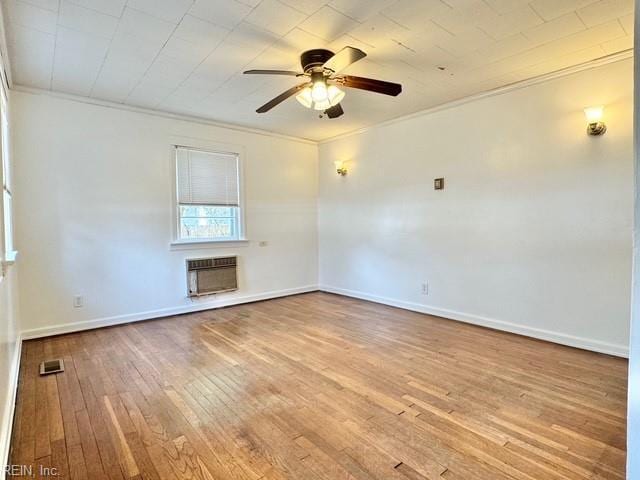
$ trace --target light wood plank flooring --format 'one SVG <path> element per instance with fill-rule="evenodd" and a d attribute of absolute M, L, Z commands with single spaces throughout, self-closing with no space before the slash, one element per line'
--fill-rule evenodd
<path fill-rule="evenodd" d="M 432 479 L 463 480 L 624 479 L 627 361 L 619 359 L 330 294 L 314 293 L 263 302 L 25 342 L 11 455 L 11 463 L 54 467 L 63 479 L 194 479 L 399 480 Z M 67 370 L 62 374 L 39 378 L 37 368 L 42 359 L 63 357 Z"/>

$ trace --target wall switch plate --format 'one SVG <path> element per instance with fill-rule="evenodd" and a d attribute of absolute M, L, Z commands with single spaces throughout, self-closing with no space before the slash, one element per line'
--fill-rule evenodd
<path fill-rule="evenodd" d="M 421 286 L 421 293 L 424 295 L 428 295 L 429 291 L 429 286 L 427 282 L 423 282 Z"/>
<path fill-rule="evenodd" d="M 84 303 L 84 301 L 83 296 L 77 295 L 73 297 L 73 304 L 74 308 L 78 308 L 83 307 Z"/>
<path fill-rule="evenodd" d="M 444 189 L 444 178 L 438 178 L 434 179 L 434 190 L 440 190 Z"/>

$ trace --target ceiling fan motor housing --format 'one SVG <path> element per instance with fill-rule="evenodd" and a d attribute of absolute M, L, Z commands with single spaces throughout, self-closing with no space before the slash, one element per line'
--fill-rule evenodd
<path fill-rule="evenodd" d="M 304 72 L 307 72 L 315 67 L 320 67 L 332 57 L 334 56 L 334 52 L 324 49 L 313 49 L 303 52 L 301 55 L 301 64 Z"/>

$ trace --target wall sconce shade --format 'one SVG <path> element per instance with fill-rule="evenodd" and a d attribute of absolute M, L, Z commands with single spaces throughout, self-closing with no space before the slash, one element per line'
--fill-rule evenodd
<path fill-rule="evenodd" d="M 606 132 L 607 128 L 605 124 L 602 120 L 604 107 L 600 106 L 595 106 L 593 107 L 589 107 L 584 109 L 585 115 L 588 123 L 587 130 L 588 135 L 595 136 L 603 135 Z"/>
<path fill-rule="evenodd" d="M 345 176 L 347 173 L 347 169 L 343 162 L 341 161 L 335 161 L 334 164 L 335 165 L 337 174 L 341 176 Z"/>

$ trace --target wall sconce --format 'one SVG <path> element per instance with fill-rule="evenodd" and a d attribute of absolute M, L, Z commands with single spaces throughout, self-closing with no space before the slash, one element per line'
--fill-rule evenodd
<path fill-rule="evenodd" d="M 347 169 L 343 161 L 335 161 L 334 164 L 335 165 L 337 174 L 341 176 L 345 176 L 347 173 Z"/>
<path fill-rule="evenodd" d="M 588 135 L 595 136 L 603 135 L 606 132 L 607 128 L 604 122 L 602 122 L 602 119 L 604 107 L 600 106 L 596 106 L 594 107 L 589 107 L 584 109 L 585 115 L 587 119 L 588 124 L 587 131 Z"/>

